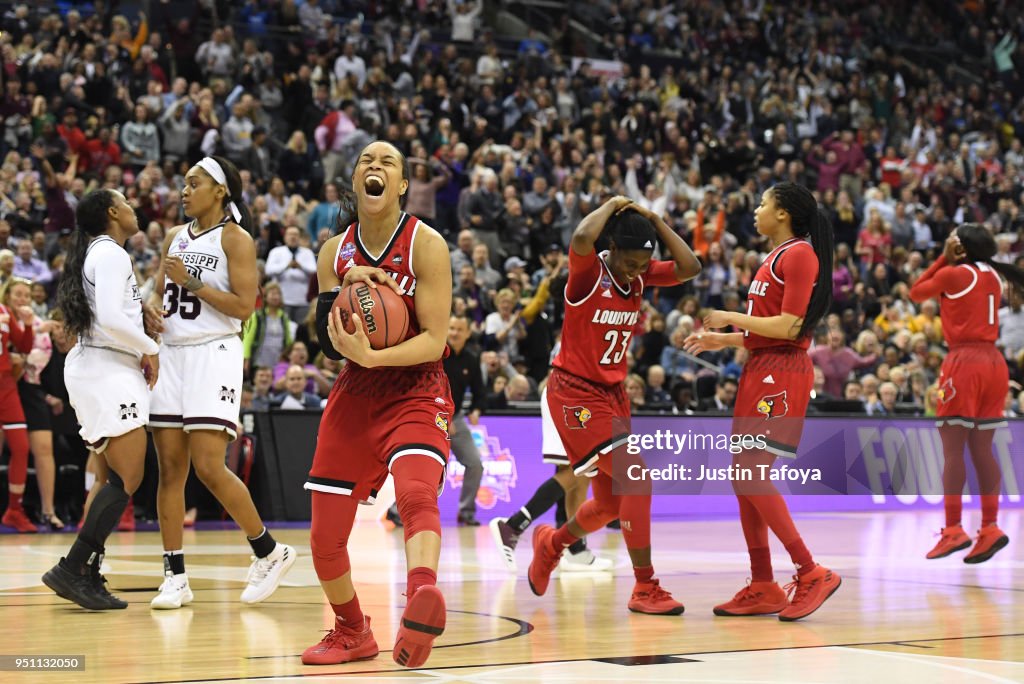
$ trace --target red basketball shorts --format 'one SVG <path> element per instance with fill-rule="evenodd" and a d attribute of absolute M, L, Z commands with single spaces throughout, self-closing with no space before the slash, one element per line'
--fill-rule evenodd
<path fill-rule="evenodd" d="M 346 365 L 334 386 L 321 419 L 314 458 L 305 489 L 351 496 L 366 503 L 373 503 L 395 460 L 410 456 L 427 456 L 446 466 L 449 453 L 449 425 L 453 412 L 449 382 L 439 361 L 412 369 L 364 369 Z M 439 495 L 444 481 L 444 474 L 439 483 Z"/>
<path fill-rule="evenodd" d="M 811 360 L 805 350 L 784 348 L 774 349 L 753 350 L 741 374 L 734 410 L 733 435 L 749 435 L 759 442 L 762 438 L 767 451 L 781 457 L 795 458 L 813 385 L 813 369 Z"/>
<path fill-rule="evenodd" d="M 16 383 L 10 376 L 0 378 L 0 426 L 9 429 L 26 428 L 26 421 Z"/>
<path fill-rule="evenodd" d="M 546 395 L 551 417 L 567 453 L 568 458 L 576 474 L 592 476 L 597 473 L 597 463 L 600 457 L 608 454 L 628 441 L 630 430 L 630 405 L 622 383 L 610 386 L 592 382 L 554 367 L 548 380 Z"/>
<path fill-rule="evenodd" d="M 954 346 L 944 360 L 937 383 L 939 388 L 936 407 L 937 425 L 947 424 L 982 429 L 992 429 L 1006 425 L 1004 411 L 1009 381 L 1006 361 L 992 343 L 968 343 Z"/>

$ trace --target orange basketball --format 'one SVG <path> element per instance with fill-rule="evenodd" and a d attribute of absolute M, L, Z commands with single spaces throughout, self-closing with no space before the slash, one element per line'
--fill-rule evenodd
<path fill-rule="evenodd" d="M 346 332 L 352 333 L 356 329 L 348 317 L 354 312 L 359 312 L 364 322 L 364 330 L 369 338 L 372 349 L 379 349 L 394 346 L 404 341 L 409 329 L 409 311 L 401 296 L 384 284 L 374 288 L 361 281 L 350 285 L 339 292 L 333 306 L 341 311 L 342 319 Z"/>

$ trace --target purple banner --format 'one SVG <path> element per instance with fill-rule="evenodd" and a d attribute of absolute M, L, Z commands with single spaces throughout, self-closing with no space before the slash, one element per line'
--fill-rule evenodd
<path fill-rule="evenodd" d="M 783 463 L 799 471 L 817 470 L 821 477 L 803 482 L 788 478 L 775 481 L 781 492 L 802 494 L 787 497 L 793 511 L 808 512 L 925 509 L 940 510 L 943 497 L 941 483 L 943 457 L 937 429 L 932 419 L 809 418 L 805 421 L 797 459 L 777 459 L 776 470 Z M 485 473 L 477 496 L 478 516 L 483 522 L 495 516 L 506 516 L 523 506 L 539 485 L 554 474 L 554 466 L 541 462 L 541 419 L 537 416 L 483 417 L 478 426 L 469 426 L 480 451 Z M 712 481 L 698 487 L 691 482 L 677 492 L 655 486 L 652 508 L 653 517 L 666 518 L 732 515 L 738 507 L 729 482 Z M 1024 472 L 1024 421 L 1011 420 L 1008 427 L 995 430 L 993 452 L 1003 471 L 1001 505 L 1019 506 Z M 656 417 L 633 417 L 631 429 L 633 435 L 653 435 L 658 432 L 730 434 L 732 421 L 729 417 Z M 464 469 L 450 455 L 445 493 L 440 500 L 442 519 L 455 518 Z M 701 460 L 719 469 L 730 464 L 729 452 L 706 446 L 703 453 L 691 448 L 679 451 L 687 462 L 698 465 Z M 674 449 L 643 450 L 646 467 L 653 468 L 680 461 Z M 968 491 L 977 492 L 972 466 L 967 456 Z M 977 505 L 977 496 L 964 495 L 965 505 Z"/>

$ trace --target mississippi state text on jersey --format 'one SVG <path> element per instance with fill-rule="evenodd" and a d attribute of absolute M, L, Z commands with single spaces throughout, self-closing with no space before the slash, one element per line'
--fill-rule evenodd
<path fill-rule="evenodd" d="M 810 243 L 802 238 L 792 238 L 775 247 L 762 263 L 749 287 L 746 308 L 746 314 L 760 318 L 774 317 L 786 313 L 804 318 L 818 272 L 818 259 Z M 794 340 L 770 338 L 744 331 L 744 345 L 748 350 L 769 347 L 790 346 L 806 350 L 810 344 L 810 335 Z"/>
<path fill-rule="evenodd" d="M 162 337 L 164 343 L 175 345 L 188 345 L 201 343 L 240 332 L 242 321 L 229 316 L 202 302 L 198 296 L 165 277 L 163 308 L 166 312 Z M 189 273 L 203 282 L 205 286 L 224 291 L 231 291 L 227 257 L 222 246 L 222 236 L 226 221 L 198 235 L 194 233 L 197 224 L 193 221 L 175 235 L 168 249 L 168 256 L 178 256 Z"/>

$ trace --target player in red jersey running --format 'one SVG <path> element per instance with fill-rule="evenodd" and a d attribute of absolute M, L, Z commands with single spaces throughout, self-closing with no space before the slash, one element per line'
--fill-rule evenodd
<path fill-rule="evenodd" d="M 800 185 L 785 181 L 765 191 L 754 216 L 757 232 L 769 238 L 774 246 L 758 270 L 749 289 L 746 314 L 715 310 L 704 319 L 705 331 L 733 326 L 744 331 L 736 333 L 706 332 L 689 335 L 683 348 L 691 353 L 743 346 L 751 352 L 741 376 L 734 411 L 733 434 L 764 436 L 767 449 L 748 449 L 736 455 L 734 465 L 759 474 L 756 466 L 771 465 L 777 457 L 795 458 L 813 385 L 813 367 L 807 352 L 813 331 L 830 306 L 833 241 L 831 226 L 810 191 Z M 734 482 L 741 522 L 751 561 L 751 581 L 731 599 L 713 609 L 720 617 L 778 614 L 781 621 L 795 621 L 811 614 L 838 589 L 842 580 L 836 572 L 815 563 L 795 526 L 783 498 L 771 482 Z M 769 547 L 768 528 L 782 541 L 798 570 L 786 592 L 774 581 Z"/>
<path fill-rule="evenodd" d="M 938 543 L 925 557 L 932 559 L 941 558 L 969 547 L 972 542 L 961 526 L 962 496 L 966 480 L 964 449 L 966 443 L 977 472 L 982 502 L 982 524 L 974 547 L 964 559 L 965 563 L 983 563 L 1008 544 L 1009 538 L 996 525 L 1001 474 L 992 449 L 995 428 L 1006 426 L 1003 410 L 1009 382 L 1006 360 L 994 345 L 999 335 L 998 311 L 1002 293 L 1001 274 L 1019 291 L 1024 290 L 1024 271 L 1014 266 L 993 261 L 997 244 L 984 226 L 965 223 L 955 230 L 946 241 L 943 254 L 919 277 L 910 290 L 910 297 L 917 302 L 939 297 L 943 318 L 943 331 L 950 350 L 942 364 L 938 384 L 937 424 L 944 451 L 943 487 L 946 523 Z"/>
<path fill-rule="evenodd" d="M 597 471 L 593 478 L 593 498 L 583 502 L 572 519 L 558 530 L 540 524 L 533 533 L 534 556 L 528 571 L 529 585 L 537 596 L 543 595 L 564 549 L 618 517 L 637 581 L 627 607 L 637 613 L 680 615 L 684 609 L 655 579 L 651 558 L 649 481 L 645 492 L 634 483 L 621 483 L 630 493 L 613 494 L 612 460 L 626 458 L 625 447 L 629 433 L 630 405 L 622 385 L 627 373 L 626 355 L 640 312 L 645 286 L 675 285 L 695 277 L 702 267 L 691 250 L 657 215 L 623 197 L 615 197 L 584 218 L 573 233 L 569 254 L 569 275 L 565 293 L 566 305 L 561 346 L 547 384 L 547 404 L 576 475 Z M 674 261 L 652 261 L 651 257 L 660 237 Z M 610 251 L 598 254 L 593 246 L 603 232 L 608 231 Z"/>
<path fill-rule="evenodd" d="M 408 162 L 397 148 L 381 140 L 368 145 L 358 156 L 352 178 L 358 221 L 325 243 L 318 258 L 319 296 L 315 313 L 320 342 L 327 357 L 348 359 L 331 392 L 321 422 L 313 464 L 305 487 L 312 491 L 311 547 L 315 569 L 336 616 L 334 627 L 321 642 L 303 652 L 303 664 L 335 664 L 375 657 L 378 652 L 368 617 L 362 613 L 352 580 L 347 546 L 359 502 L 372 503 L 389 472 L 393 475 L 399 512 L 403 520 L 408 574 L 407 601 L 393 649 L 395 663 L 414 668 L 425 664 L 435 639 L 445 628 L 445 602 L 436 585 L 441 529 L 437 502 L 449 451 L 448 423 L 454 413 L 449 384 L 441 360 L 446 353 L 452 282 L 450 260 L 446 242 L 437 232 L 400 209 L 409 184 Z M 346 333 L 339 312 L 331 309 L 339 288 L 355 282 L 392 288 L 401 295 L 411 317 L 408 339 L 388 349 L 372 350 L 360 317 L 353 334 Z"/>

